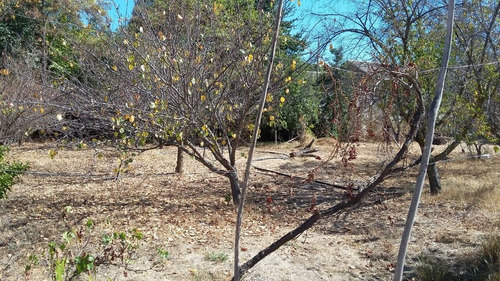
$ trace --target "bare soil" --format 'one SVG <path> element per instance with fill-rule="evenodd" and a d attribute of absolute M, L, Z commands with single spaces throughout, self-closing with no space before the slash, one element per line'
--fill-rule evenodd
<path fill-rule="evenodd" d="M 30 144 L 12 148 L 10 160 L 31 162 L 31 169 L 13 188 L 8 199 L 0 201 L 0 280 L 49 280 L 48 243 L 52 241 L 60 242 L 64 231 L 82 228 L 89 219 L 96 225 L 89 236 L 73 242 L 74 253 L 98 251 L 101 237 L 106 233 L 140 231 L 144 236 L 123 260 L 99 266 L 92 280 L 230 280 L 232 273 L 235 209 L 228 201 L 229 186 L 226 178 L 212 174 L 193 159 L 186 159 L 185 176 L 174 175 L 176 148 L 168 148 L 146 151 L 136 156 L 128 171 L 115 180 L 118 153 L 111 148 L 60 149 L 54 159 L 49 158 L 49 151 L 56 149 L 55 144 Z M 356 209 L 322 221 L 306 233 L 263 260 L 245 276 L 245 280 L 390 280 L 392 275 L 413 186 L 418 168 L 413 168 L 388 180 Z M 344 186 L 361 184 L 375 174 L 396 149 L 382 145 L 361 143 L 356 146 L 357 158 L 344 167 L 338 157 L 324 164 L 336 143 L 331 140 L 320 140 L 315 143 L 320 160 L 312 157 L 287 158 L 273 152 L 287 154 L 296 149 L 300 144 L 261 145 L 255 158 L 254 166 L 293 175 L 293 178 L 253 170 L 244 219 L 241 258 L 244 262 L 305 220 L 315 208 L 325 208 L 350 196 L 343 190 L 302 180 L 314 171 L 315 179 Z M 444 190 L 443 195 L 435 196 L 424 194 L 409 250 L 407 274 L 410 279 L 420 256 L 434 256 L 457 262 L 472 254 L 488 235 L 498 233 L 500 224 L 499 185 L 490 179 L 500 178 L 500 158 L 495 156 L 487 159 L 471 159 L 457 150 L 449 160 L 439 164 Z M 479 183 L 472 196 L 447 196 L 447 190 L 467 190 L 471 182 L 488 184 L 483 190 Z M 39 256 L 38 264 L 26 271 L 29 255 Z M 246 159 L 244 153 L 238 159 L 240 174 Z M 217 262 L 212 256 L 225 254 L 228 258 Z M 169 252 L 168 259 L 159 254 L 158 250 Z M 487 194 L 498 196 L 492 199 Z"/>

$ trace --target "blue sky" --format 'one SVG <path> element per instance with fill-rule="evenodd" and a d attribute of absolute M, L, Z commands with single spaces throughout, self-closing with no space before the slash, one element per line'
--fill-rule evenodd
<path fill-rule="evenodd" d="M 287 1 L 292 1 L 289 3 L 295 7 L 295 14 L 291 17 L 296 18 L 295 31 L 297 32 L 301 30 L 305 32 L 305 34 L 309 34 L 309 40 L 311 43 L 311 49 L 316 49 L 318 38 L 315 38 L 316 34 L 325 33 L 325 26 L 330 24 L 331 19 L 321 21 L 314 14 L 330 12 L 334 10 L 343 13 L 349 13 L 354 9 L 353 2 L 348 0 L 301 0 L 299 7 L 297 0 L 284 0 Z M 115 6 L 110 9 L 109 14 L 113 21 L 111 26 L 114 30 L 119 26 L 125 23 L 132 13 L 134 5 L 134 0 L 112 0 Z M 348 37 L 345 36 L 330 43 L 336 48 L 343 46 L 345 51 L 351 51 L 345 53 L 345 57 L 356 59 L 367 57 L 363 50 L 358 50 L 347 45 Z"/>
<path fill-rule="evenodd" d="M 115 29 L 126 22 L 122 22 L 125 21 L 131 16 L 133 10 L 134 4 L 134 0 L 112 0 L 113 4 L 114 2 L 114 7 L 113 7 L 108 11 L 111 18 L 113 22 L 111 26 L 114 30 Z"/>
<path fill-rule="evenodd" d="M 318 41 L 321 39 L 320 36 L 330 35 L 337 30 L 334 26 L 338 26 L 342 19 L 331 16 L 319 16 L 324 14 L 338 13 L 347 15 L 356 12 L 356 2 L 348 0 L 303 0 L 298 7 L 296 0 L 294 0 L 296 10 L 293 16 L 297 19 L 296 26 L 297 31 L 302 30 L 305 34 L 309 34 L 309 41 L 313 50 L 317 49 Z M 358 47 L 357 41 L 349 37 L 350 36 L 346 34 L 338 37 L 333 41 L 329 42 L 334 48 L 343 47 L 345 58 L 355 60 L 366 60 L 370 57 L 368 51 Z M 328 46 L 324 55 L 328 59 Z M 333 30 L 328 32 L 329 28 Z M 361 5 L 363 4 L 361 0 Z"/>

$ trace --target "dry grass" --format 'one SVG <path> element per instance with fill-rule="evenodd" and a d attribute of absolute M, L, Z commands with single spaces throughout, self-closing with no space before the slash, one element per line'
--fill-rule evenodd
<path fill-rule="evenodd" d="M 472 205 L 478 210 L 496 212 L 500 211 L 500 186 L 499 182 L 500 176 L 500 157 L 494 157 L 486 160 L 478 159 L 473 159 L 454 161 L 445 164 L 440 167 L 443 171 L 442 176 L 443 193 L 439 197 L 439 201 L 452 201 L 465 204 Z"/>
<path fill-rule="evenodd" d="M 130 171 L 119 181 L 110 180 L 116 164 L 116 152 L 108 148 L 97 151 L 91 149 L 75 150 L 69 149 L 61 150 L 55 159 L 50 159 L 47 152 L 54 147 L 45 144 L 29 144 L 22 147 L 14 147 L 12 156 L 15 160 L 31 162 L 33 171 L 85 175 L 102 175 L 98 177 L 72 177 L 63 174 L 51 175 L 27 175 L 15 186 L 8 200 L 0 201 L 0 225 L 4 231 L 0 234 L 0 280 L 20 280 L 29 255 L 44 250 L 48 242 L 60 239 L 61 233 L 68 228 L 90 219 L 110 231 L 138 228 L 145 234 L 134 261 L 127 269 L 110 266 L 104 268 L 98 279 L 127 271 L 128 277 L 119 280 L 173 280 L 228 280 L 231 272 L 234 208 L 223 199 L 228 192 L 226 179 L 212 174 L 191 159 L 186 159 L 186 175 L 182 177 L 173 174 L 176 150 L 170 148 L 145 152 L 136 158 Z M 413 169 L 389 180 L 357 209 L 323 221 L 307 233 L 269 257 L 247 276 L 248 280 L 281 280 L 286 275 L 291 280 L 386 280 L 390 279 L 417 169 Z M 413 268 L 418 262 L 417 257 L 424 255 L 438 256 L 440 260 L 452 260 L 477 250 L 483 240 L 500 229 L 499 188 L 494 182 L 499 178 L 500 157 L 482 160 L 454 160 L 465 156 L 457 152 L 450 156 L 452 160 L 438 165 L 442 177 L 443 193 L 437 197 L 424 193 L 410 248 L 409 267 Z M 321 208 L 344 199 L 342 191 L 315 186 L 288 178 L 257 173 L 253 175 L 245 215 L 242 260 L 246 260 L 288 231 L 292 229 L 309 216 L 312 197 L 317 198 Z M 397 147 L 361 143 L 356 146 L 358 157 L 347 170 L 337 159 L 316 170 L 318 179 L 341 184 L 348 182 L 363 182 L 380 169 L 382 163 Z M 272 159 L 255 162 L 256 166 L 304 177 L 319 164 L 318 159 L 308 158 Z M 274 151 L 286 154 L 298 147 L 299 143 L 290 143 L 282 145 L 260 144 L 256 158 L 267 158 L 272 155 L 262 151 Z M 324 139 L 316 142 L 321 158 L 325 160 L 337 142 Z M 229 253 L 227 261 L 215 263 L 205 258 L 207 253 Z M 149 268 L 158 258 L 158 249 L 167 250 L 170 257 L 153 268 Z M 32 275 L 30 280 L 44 280 L 47 276 Z M 72 206 L 72 215 L 64 215 L 67 206 Z M 240 157 L 238 165 L 244 164 L 246 158 Z M 272 198 L 272 204 L 268 204 L 268 198 Z"/>

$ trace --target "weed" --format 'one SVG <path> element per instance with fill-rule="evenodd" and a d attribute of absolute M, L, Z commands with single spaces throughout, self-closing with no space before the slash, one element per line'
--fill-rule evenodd
<path fill-rule="evenodd" d="M 205 272 L 201 272 L 197 269 L 194 268 L 190 269 L 191 274 L 194 281 L 209 281 L 222 280 L 222 278 L 221 276 L 217 276 L 210 272 L 206 273 Z"/>
<path fill-rule="evenodd" d="M 38 266 L 40 259 L 38 255 L 32 254 L 28 256 L 28 263 L 25 267 L 25 274 L 29 273 L 29 272 L 33 266 Z"/>
<path fill-rule="evenodd" d="M 425 256 L 420 258 L 420 265 L 417 267 L 416 272 L 419 280 L 424 281 L 447 281 L 456 279 L 454 275 L 450 269 L 449 265 L 442 261 L 435 258 L 427 257 L 429 256 Z"/>
<path fill-rule="evenodd" d="M 482 246 L 481 250 L 477 256 L 477 264 L 476 268 L 472 272 L 472 278 L 475 280 L 496 281 L 500 281 L 500 236 L 496 236 L 488 239 Z"/>
<path fill-rule="evenodd" d="M 25 268 L 25 274 L 28 275 L 31 269 L 36 266 L 42 265 L 48 265 L 49 279 L 58 281 L 67 280 L 73 280 L 83 275 L 87 275 L 89 280 L 93 280 L 98 267 L 102 265 L 119 264 L 127 263 L 132 255 L 138 247 L 138 241 L 143 238 L 143 234 L 137 229 L 133 229 L 127 232 L 122 231 L 120 232 L 106 233 L 100 237 L 95 231 L 95 226 L 93 221 L 89 219 L 86 223 L 77 229 L 72 229 L 63 233 L 60 241 L 53 241 L 48 244 L 48 249 L 39 255 L 32 254 L 28 258 L 28 262 Z"/>
<path fill-rule="evenodd" d="M 228 254 L 223 252 L 208 252 L 207 254 L 206 252 L 206 257 L 209 261 L 216 262 L 223 262 L 227 260 L 228 258 Z"/>
<path fill-rule="evenodd" d="M 200 281 L 204 280 L 204 275 L 201 273 L 196 269 L 191 269 L 190 271 L 194 281 Z"/>
<path fill-rule="evenodd" d="M 417 280 L 427 281 L 456 280 L 492 281 L 500 281 L 500 236 L 488 239 L 475 254 L 464 257 L 463 262 L 459 264 L 461 274 L 457 277 L 450 269 L 450 265 L 443 261 L 434 258 L 426 257 L 420 258 L 420 265 L 416 268 Z"/>
<path fill-rule="evenodd" d="M 167 260 L 171 257 L 169 257 L 169 252 L 166 250 L 164 250 L 160 248 L 159 250 L 158 248 L 158 255 L 162 258 L 166 260 Z"/>

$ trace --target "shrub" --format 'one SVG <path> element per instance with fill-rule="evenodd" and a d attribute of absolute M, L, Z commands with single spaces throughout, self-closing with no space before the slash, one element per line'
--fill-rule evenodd
<path fill-rule="evenodd" d="M 27 170 L 29 166 L 28 163 L 24 163 L 14 162 L 12 163 L 6 162 L 5 157 L 9 150 L 8 146 L 0 146 L 0 199 L 7 198 L 7 192 L 11 191 L 11 188 L 14 184 L 16 180 L 23 172 Z"/>
<path fill-rule="evenodd" d="M 104 265 L 110 265 L 123 266 L 129 262 L 139 246 L 139 241 L 143 239 L 143 234 L 137 229 L 133 229 L 129 231 L 120 231 L 100 233 L 95 231 L 95 225 L 93 221 L 88 219 L 86 224 L 74 229 L 64 232 L 60 240 L 48 243 L 48 249 L 39 255 L 33 254 L 29 256 L 28 263 L 25 268 L 25 274 L 29 275 L 31 270 L 37 266 L 48 266 L 48 270 L 43 270 L 48 272 L 51 280 L 61 281 L 66 280 L 73 280 L 87 276 L 87 280 L 94 280 L 98 268 Z"/>

